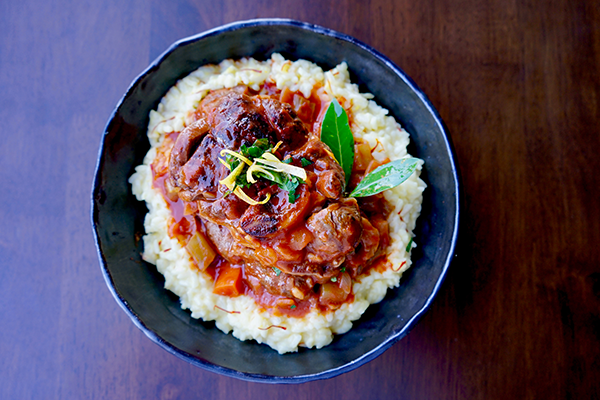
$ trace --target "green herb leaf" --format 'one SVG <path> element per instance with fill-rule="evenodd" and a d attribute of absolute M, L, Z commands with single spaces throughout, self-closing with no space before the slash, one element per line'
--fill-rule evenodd
<path fill-rule="evenodd" d="M 419 160 L 415 158 L 405 158 L 382 165 L 363 178 L 363 179 L 357 186 L 350 195 L 350 197 L 364 197 L 376 194 L 392 188 L 399 185 L 409 178 L 416 168 L 418 164 Z"/>
<path fill-rule="evenodd" d="M 235 179 L 236 186 L 239 186 L 243 188 L 248 188 L 252 185 L 246 180 L 245 173 L 245 172 L 237 176 L 236 181 Z"/>
<path fill-rule="evenodd" d="M 292 305 L 291 304 L 290 309 L 292 309 L 292 310 L 296 308 L 296 305 Z"/>
<path fill-rule="evenodd" d="M 262 139 L 257 139 L 253 145 L 254 146 L 258 147 L 266 151 L 267 150 L 271 147 L 267 138 L 260 138 Z"/>
<path fill-rule="evenodd" d="M 247 154 L 253 158 L 257 158 L 261 156 L 264 152 L 264 150 L 257 146 L 252 146 L 247 149 Z"/>
<path fill-rule="evenodd" d="M 348 185 L 352 169 L 354 158 L 354 138 L 349 126 L 348 117 L 345 111 L 338 101 L 334 98 L 330 104 L 325 114 L 321 129 L 321 141 L 329 146 L 334 156 L 344 171 L 345 175 L 346 185 Z"/>
<path fill-rule="evenodd" d="M 281 270 L 276 267 L 272 267 L 272 268 L 274 271 L 277 277 L 278 276 L 281 274 Z"/>
<path fill-rule="evenodd" d="M 228 152 L 224 160 L 219 157 L 219 161 L 223 164 L 231 171 L 235 170 L 242 162 L 236 155 L 244 157 L 255 163 L 250 168 L 256 167 L 259 160 L 264 172 L 255 169 L 251 174 L 275 183 L 282 189 L 288 192 L 289 203 L 294 203 L 298 197 L 295 193 L 298 186 L 304 182 L 302 175 L 298 171 L 304 172 L 303 176 L 306 176 L 305 171 L 296 166 L 289 166 L 284 164 L 291 164 L 293 160 L 289 157 L 281 162 L 278 158 L 269 152 L 269 157 L 265 158 L 267 152 L 271 151 L 272 147 L 267 138 L 257 139 L 249 148 L 244 142 L 240 147 L 240 152 Z M 242 170 L 235 178 L 234 187 L 248 188 L 253 184 L 248 181 L 248 166 L 244 163 Z"/>
<path fill-rule="evenodd" d="M 335 282 L 333 283 L 337 282 L 337 277 L 332 277 L 331 280 L 331 282 Z"/>
<path fill-rule="evenodd" d="M 410 251 L 412 248 L 413 238 L 411 237 L 408 244 L 407 243 L 406 252 L 410 252 Z"/>
<path fill-rule="evenodd" d="M 275 183 L 280 188 L 288 192 L 289 203 L 294 203 L 298 196 L 295 195 L 295 191 L 302 182 L 302 180 L 294 176 L 289 175 L 281 172 L 271 171 L 273 178 L 267 176 L 261 173 L 256 174 L 260 177 Z"/>
<path fill-rule="evenodd" d="M 298 196 L 294 195 L 297 188 L 300 184 L 300 180 L 296 177 L 292 176 L 282 183 L 278 184 L 278 186 L 282 189 L 287 191 L 288 192 L 289 200 L 290 203 L 294 203 Z"/>
<path fill-rule="evenodd" d="M 266 151 L 271 147 L 267 138 L 263 138 L 261 139 L 257 139 L 249 148 L 245 143 L 240 146 L 240 153 L 244 156 L 248 158 L 257 158 L 261 156 Z"/>
<path fill-rule="evenodd" d="M 301 159 L 301 163 L 302 167 L 305 167 L 312 164 L 313 163 L 309 160 L 303 157 Z"/>
<path fill-rule="evenodd" d="M 226 163 L 230 165 L 230 170 L 232 171 L 238 166 L 241 161 L 237 158 L 232 156 L 229 154 L 227 154 L 226 157 Z"/>

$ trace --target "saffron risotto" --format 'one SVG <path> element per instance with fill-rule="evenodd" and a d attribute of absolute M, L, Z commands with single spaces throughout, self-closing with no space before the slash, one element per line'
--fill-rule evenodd
<path fill-rule="evenodd" d="M 309 98 L 314 88 L 324 87 L 329 95 L 342 100 L 352 122 L 351 129 L 355 139 L 368 143 L 376 161 L 393 160 L 407 157 L 408 134 L 385 109 L 376 104 L 371 94 L 359 92 L 358 86 L 350 82 L 347 64 L 342 63 L 330 71 L 324 71 L 317 65 L 305 60 L 290 61 L 274 53 L 269 60 L 262 62 L 249 58 L 237 60 L 224 60 L 220 64 L 203 66 L 182 79 L 165 94 L 156 110 L 151 111 L 147 134 L 152 148 L 130 178 L 133 194 L 141 201 L 145 201 L 149 210 L 144 221 L 145 230 L 143 259 L 155 265 L 165 279 L 165 288 L 179 296 L 182 308 L 190 310 L 191 317 L 214 322 L 219 329 L 241 340 L 253 340 L 266 344 L 281 354 L 297 351 L 299 346 L 320 348 L 331 343 L 335 334 L 344 334 L 370 305 L 381 301 L 389 288 L 399 286 L 402 274 L 411 266 L 410 251 L 416 244 L 412 233 L 421 210 L 422 195 L 426 185 L 419 177 L 422 165 L 401 185 L 384 192 L 385 198 L 392 208 L 388 218 L 390 237 L 385 268 L 371 268 L 353 280 L 352 291 L 353 299 L 334 310 L 324 312 L 314 309 L 302 317 L 279 316 L 256 303 L 252 297 L 245 295 L 234 297 L 223 296 L 213 293 L 214 282 L 211 276 L 198 270 L 184 246 L 175 238 L 169 237 L 168 228 L 171 212 L 160 190 L 154 187 L 151 166 L 157 155 L 157 150 L 168 133 L 182 131 L 191 120 L 191 116 L 202 99 L 212 90 L 232 87 L 243 84 L 257 91 L 268 81 L 279 89 L 287 88 Z"/>

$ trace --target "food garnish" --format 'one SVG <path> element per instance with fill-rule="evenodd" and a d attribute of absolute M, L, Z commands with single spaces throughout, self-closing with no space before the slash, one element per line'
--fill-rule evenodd
<path fill-rule="evenodd" d="M 251 198 L 241 189 L 257 182 L 255 176 L 269 180 L 288 192 L 290 202 L 294 203 L 297 197 L 295 193 L 296 188 L 307 179 L 307 175 L 305 170 L 280 160 L 274 153 L 283 142 L 279 142 L 272 148 L 266 138 L 256 140 L 250 147 L 243 144 L 238 152 L 226 149 L 222 150 L 219 154 L 226 159 L 219 158 L 220 162 L 231 171 L 227 177 L 219 182 L 227 187 L 229 191 L 250 205 L 265 204 L 271 198 L 269 193 L 261 202 Z"/>
<path fill-rule="evenodd" d="M 348 117 L 344 109 L 334 97 L 326 112 L 322 124 L 320 140 L 329 146 L 335 158 L 344 170 L 346 187 L 348 185 L 351 175 L 354 156 L 354 138 L 349 126 L 349 122 Z"/>
<path fill-rule="evenodd" d="M 342 167 L 344 171 L 346 179 L 346 185 L 348 184 L 354 161 L 354 138 L 349 126 L 347 113 L 335 98 L 331 102 L 326 112 L 321 129 L 321 140 L 330 147 L 335 158 Z M 349 195 L 349 197 L 364 197 L 376 194 L 392 188 L 399 185 L 409 178 L 418 165 L 419 160 L 415 158 L 405 158 L 385 164 L 379 167 L 364 177 L 354 190 Z"/>
<path fill-rule="evenodd" d="M 410 252 L 410 251 L 412 248 L 413 238 L 411 237 L 408 244 L 407 243 L 406 252 Z"/>
<path fill-rule="evenodd" d="M 411 157 L 401 159 L 382 165 L 364 177 L 363 179 L 352 192 L 349 197 L 364 197 L 373 195 L 395 187 L 399 185 L 409 178 L 416 168 L 419 160 Z"/>
<path fill-rule="evenodd" d="M 241 145 L 239 153 L 228 149 L 221 150 L 220 155 L 226 159 L 219 158 L 219 162 L 231 171 L 227 177 L 219 182 L 228 188 L 227 194 L 232 193 L 242 200 L 251 205 L 266 204 L 271 197 L 269 193 L 263 200 L 255 200 L 250 197 L 242 190 L 257 182 L 256 177 L 268 180 L 276 184 L 282 189 L 288 192 L 290 203 L 294 203 L 297 198 L 295 192 L 298 186 L 306 180 L 307 176 L 305 169 L 290 164 L 291 158 L 280 160 L 274 153 L 283 142 L 277 143 L 275 147 L 270 146 L 267 138 L 257 140 L 249 147 L 245 144 Z M 349 126 L 347 113 L 334 97 L 328 107 L 321 128 L 321 141 L 329 146 L 334 156 L 344 171 L 346 187 L 349 182 L 354 160 L 354 138 Z M 384 191 L 399 185 L 409 178 L 418 165 L 419 159 L 410 157 L 390 162 L 379 167 L 364 177 L 354 190 L 350 193 L 348 197 L 367 197 Z M 311 164 L 310 160 L 303 157 L 300 161 L 303 168 Z"/>

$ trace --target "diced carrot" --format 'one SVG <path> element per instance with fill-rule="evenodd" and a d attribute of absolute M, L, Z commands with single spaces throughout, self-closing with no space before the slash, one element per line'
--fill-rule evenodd
<path fill-rule="evenodd" d="M 215 281 L 213 293 L 226 296 L 234 297 L 238 296 L 243 293 L 242 271 L 241 268 L 235 268 L 230 266 L 221 268 Z"/>

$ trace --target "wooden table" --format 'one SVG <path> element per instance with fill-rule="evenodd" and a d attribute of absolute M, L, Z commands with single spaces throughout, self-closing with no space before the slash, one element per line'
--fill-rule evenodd
<path fill-rule="evenodd" d="M 315 399 L 319 398 L 370 399 L 554 399 L 600 398 L 600 73 L 600 8 L 594 0 L 506 1 L 447 0 L 433 1 L 382 0 L 323 2 L 301 0 L 272 3 L 264 1 L 67 1 L 41 2 L 27 0 L 0 5 L 0 139 L 0 299 L 0 399 Z M 457 259 L 432 307 L 412 332 L 377 359 L 354 371 L 332 379 L 294 386 L 250 383 L 205 372 L 169 354 L 147 339 L 119 308 L 104 283 L 96 256 L 89 219 L 89 196 L 100 138 L 110 113 L 134 77 L 175 40 L 229 22 L 257 17 L 287 17 L 318 24 L 355 36 L 390 57 L 429 95 L 451 132 L 464 184 L 463 232 Z"/>

